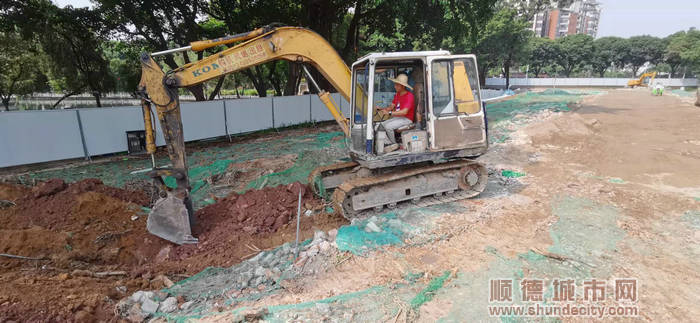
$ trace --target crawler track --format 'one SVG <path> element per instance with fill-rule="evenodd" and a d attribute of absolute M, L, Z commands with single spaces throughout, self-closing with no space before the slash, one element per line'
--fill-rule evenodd
<path fill-rule="evenodd" d="M 358 169 L 358 165 L 353 162 L 341 163 L 318 168 L 311 173 L 309 180 L 315 191 L 329 189 L 316 184 L 323 181 L 323 176 L 343 176 L 347 179 L 338 185 L 330 198 L 336 211 L 342 214 L 349 219 L 357 217 L 362 211 L 370 209 L 379 210 L 386 206 L 391 208 L 396 207 L 398 203 L 410 201 L 419 206 L 425 206 L 474 197 L 481 193 L 486 185 L 488 174 L 484 166 L 472 160 L 464 159 L 443 163 L 409 167 L 389 171 Z"/>

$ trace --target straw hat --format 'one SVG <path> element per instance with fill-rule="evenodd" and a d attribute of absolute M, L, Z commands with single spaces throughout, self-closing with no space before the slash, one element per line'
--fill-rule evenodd
<path fill-rule="evenodd" d="M 412 86 L 408 85 L 408 78 L 406 74 L 400 74 L 395 78 L 388 78 L 389 80 L 393 82 L 404 86 L 412 90 L 413 90 Z"/>

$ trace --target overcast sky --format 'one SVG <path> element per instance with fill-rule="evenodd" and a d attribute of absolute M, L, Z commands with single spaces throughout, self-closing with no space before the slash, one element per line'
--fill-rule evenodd
<path fill-rule="evenodd" d="M 692 27 L 700 28 L 700 0 L 598 0 L 603 6 L 599 28 L 598 37 L 611 36 L 626 37 L 645 34 L 660 37 L 664 37 L 681 30 L 686 30 Z M 83 7 L 91 5 L 89 0 L 52 0 L 60 6 L 71 5 L 75 7 Z"/>

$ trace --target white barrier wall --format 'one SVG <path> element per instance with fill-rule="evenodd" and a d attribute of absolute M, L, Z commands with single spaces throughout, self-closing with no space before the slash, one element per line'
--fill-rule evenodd
<path fill-rule="evenodd" d="M 48 111 L 17 111 L 0 113 L 0 167 L 4 167 L 67 159 L 100 155 L 127 151 L 126 131 L 144 130 L 141 108 L 136 106 L 124 107 L 94 108 Z M 334 119 L 315 94 L 300 96 L 241 99 L 182 103 L 181 110 L 185 140 L 190 141 L 244 133 L 272 128 L 289 126 L 314 121 L 326 121 Z M 350 113 L 349 103 L 338 94 L 334 92 L 333 99 L 347 118 Z M 156 122 L 156 144 L 161 147 L 165 144 L 159 122 Z"/>
<path fill-rule="evenodd" d="M 62 110 L 60 111 L 38 111 L 29 113 L 23 112 L 6 112 L 0 113 L 0 167 L 81 157 L 85 156 L 77 115 L 77 111 Z"/>
<path fill-rule="evenodd" d="M 626 78 L 510 78 L 510 88 L 521 87 L 608 87 L 625 87 L 630 79 Z M 655 78 L 655 81 L 659 82 L 665 86 L 679 87 L 683 86 L 688 87 L 698 86 L 698 79 L 681 79 Z M 506 78 L 486 78 L 486 85 L 493 87 L 505 87 L 506 82 Z"/>

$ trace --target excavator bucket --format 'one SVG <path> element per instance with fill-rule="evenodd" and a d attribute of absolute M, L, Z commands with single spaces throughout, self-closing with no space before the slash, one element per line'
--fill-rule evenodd
<path fill-rule="evenodd" d="M 185 202 L 171 193 L 167 191 L 167 197 L 158 199 L 148 217 L 147 224 L 147 230 L 152 234 L 177 244 L 194 244 L 198 242 L 198 239 L 192 236 L 190 216 Z"/>

